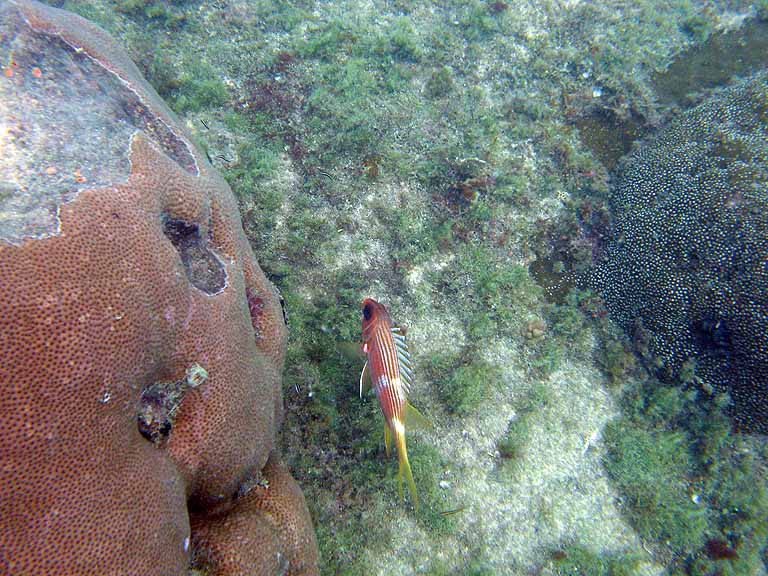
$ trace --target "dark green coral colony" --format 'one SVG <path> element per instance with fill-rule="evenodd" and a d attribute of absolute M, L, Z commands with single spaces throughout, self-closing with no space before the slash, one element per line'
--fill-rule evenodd
<path fill-rule="evenodd" d="M 712 389 L 730 394 L 735 425 L 741 430 L 768 432 L 768 218 L 768 74 L 762 72 L 714 94 L 697 107 L 685 113 L 623 161 L 610 199 L 615 222 L 610 245 L 593 278 L 612 314 L 630 334 L 650 338 L 650 350 L 663 375 L 701 383 L 706 391 Z"/>

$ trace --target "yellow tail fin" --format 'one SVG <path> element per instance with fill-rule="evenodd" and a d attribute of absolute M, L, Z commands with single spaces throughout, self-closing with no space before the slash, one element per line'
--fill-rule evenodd
<path fill-rule="evenodd" d="M 403 474 L 405 471 L 405 476 L 407 480 L 413 501 L 415 510 L 418 511 L 419 505 L 415 482 L 412 473 L 408 458 L 404 430 L 394 430 L 394 435 L 396 439 L 399 461 L 399 494 L 401 499 L 404 499 L 403 490 Z"/>

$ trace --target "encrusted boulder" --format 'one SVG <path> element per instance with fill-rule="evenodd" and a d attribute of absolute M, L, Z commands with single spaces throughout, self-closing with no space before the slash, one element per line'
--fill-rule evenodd
<path fill-rule="evenodd" d="M 0 1 L 0 218 L 0 573 L 12 575 L 58 574 L 183 575 L 195 561 L 216 575 L 261 573 L 262 566 L 277 566 L 280 574 L 316 574 L 318 559 L 314 534 L 303 496 L 276 453 L 275 435 L 282 417 L 281 374 L 287 336 L 279 296 L 258 265 L 244 235 L 233 194 L 125 54 L 101 29 L 77 16 L 28 0 Z M 235 519 L 228 531 L 216 530 L 231 515 Z"/>
<path fill-rule="evenodd" d="M 727 392 L 731 398 L 731 410 L 737 429 L 768 433 L 768 231 L 768 74 L 764 71 L 710 96 L 700 105 L 677 118 L 656 137 L 645 143 L 622 162 L 610 201 L 615 223 L 611 243 L 595 274 L 595 286 L 603 295 L 610 312 L 630 334 L 635 334 L 663 366 L 662 373 L 702 384 L 705 391 Z"/>

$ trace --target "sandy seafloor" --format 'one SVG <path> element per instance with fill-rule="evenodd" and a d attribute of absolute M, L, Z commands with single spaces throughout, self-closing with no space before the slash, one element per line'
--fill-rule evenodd
<path fill-rule="evenodd" d="M 747 53 L 763 68 L 766 28 L 740 36 L 765 17 L 766 4 L 743 1 L 557 1 L 489 2 L 355 1 L 313 2 L 226 0 L 191 2 L 132 0 L 63 3 L 64 7 L 96 20 L 124 44 L 150 81 L 187 124 L 240 199 L 245 227 L 261 263 L 286 298 L 292 334 L 286 369 L 283 449 L 305 493 L 318 530 L 324 574 L 660 574 L 693 570 L 712 531 L 696 535 L 698 544 L 674 547 L 665 540 L 663 527 L 638 529 L 638 515 L 607 470 L 604 427 L 622 415 L 622 393 L 649 377 L 639 360 L 606 356 L 607 337 L 620 339 L 620 331 L 606 328 L 563 297 L 565 290 L 582 286 L 592 261 L 583 255 L 583 228 L 569 223 L 587 203 L 606 203 L 616 162 L 644 135 L 651 135 L 715 87 L 725 85 Z M 435 426 L 408 437 L 423 507 L 417 513 L 397 496 L 396 460 L 384 458 L 381 422 L 373 396 L 357 399 L 358 360 L 342 355 L 343 345 L 359 338 L 359 302 L 367 295 L 381 300 L 407 329 L 417 374 L 411 399 Z M 705 557 L 703 573 L 765 573 L 765 541 L 755 562 L 744 565 Z M 688 478 L 677 478 L 686 497 L 697 499 Z M 706 56 L 713 39 L 726 45 L 717 56 Z M 727 38 L 739 38 L 740 53 L 729 52 Z M 758 466 L 757 481 L 765 483 L 764 452 Z"/>

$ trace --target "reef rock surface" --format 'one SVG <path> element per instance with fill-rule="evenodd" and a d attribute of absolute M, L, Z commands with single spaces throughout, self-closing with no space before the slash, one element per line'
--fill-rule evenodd
<path fill-rule="evenodd" d="M 0 46 L 4 55 L 0 80 L 0 467 L 0 574 L 186 574 L 193 564 L 216 574 L 316 574 L 318 561 L 315 538 L 303 496 L 275 450 L 275 434 L 282 418 L 281 378 L 287 336 L 279 296 L 258 265 L 244 234 L 232 192 L 192 143 L 189 136 L 120 48 L 99 28 L 77 16 L 27 0 L 0 2 Z"/>

